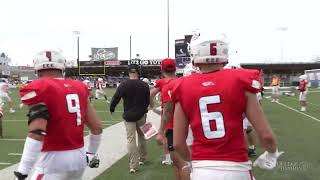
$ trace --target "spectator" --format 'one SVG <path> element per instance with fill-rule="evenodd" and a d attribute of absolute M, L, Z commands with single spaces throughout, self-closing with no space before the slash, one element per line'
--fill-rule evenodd
<path fill-rule="evenodd" d="M 148 110 L 149 102 L 150 91 L 148 85 L 144 82 L 139 79 L 140 72 L 138 65 L 129 65 L 128 69 L 129 79 L 121 83 L 117 89 L 112 99 L 110 106 L 110 110 L 111 114 L 115 111 L 115 108 L 119 102 L 122 97 L 124 109 L 123 118 L 125 120 L 125 124 L 127 135 L 127 144 L 129 160 L 129 165 L 130 173 L 135 173 L 138 169 L 138 165 L 143 165 L 146 159 L 147 152 L 146 149 L 146 143 L 142 132 L 139 127 L 145 124 L 146 120 L 146 114 Z M 136 131 L 138 135 L 138 146 L 137 148 L 136 141 Z"/>

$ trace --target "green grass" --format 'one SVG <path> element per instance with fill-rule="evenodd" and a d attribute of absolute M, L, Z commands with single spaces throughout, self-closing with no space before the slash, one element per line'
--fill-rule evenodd
<path fill-rule="evenodd" d="M 27 118 L 26 116 L 28 107 L 24 107 L 21 109 L 19 109 L 19 105 L 21 102 L 18 95 L 18 90 L 14 89 L 10 95 L 13 100 L 14 104 L 15 113 L 11 114 L 8 111 L 8 105 L 4 105 L 4 113 L 5 115 L 3 124 L 4 132 L 4 139 L 22 139 L 18 141 L 0 140 L 0 169 L 5 168 L 20 161 L 21 156 L 13 156 L 8 153 L 22 153 L 24 142 L 23 140 L 25 139 L 28 131 L 27 126 Z M 104 128 L 122 121 L 121 117 L 123 109 L 121 101 L 117 106 L 116 111 L 112 116 L 110 116 L 109 109 L 109 104 L 106 103 L 106 101 L 101 99 L 102 100 L 93 100 L 93 104 L 97 112 L 98 116 L 102 119 Z M 106 89 L 107 95 L 110 100 L 115 90 L 113 89 Z M 12 163 L 9 165 L 1 165 L 1 163 Z M 89 129 L 85 128 L 86 131 Z M 88 133 L 84 133 L 87 135 Z"/>
<path fill-rule="evenodd" d="M 320 180 L 320 166 L 319 153 L 320 145 L 318 142 L 320 135 L 319 131 L 320 127 L 320 123 L 294 111 L 288 109 L 275 103 L 271 103 L 269 99 L 265 99 L 263 102 L 263 108 L 277 137 L 279 149 L 280 150 L 285 152 L 278 162 L 278 167 L 272 171 L 266 171 L 254 168 L 254 175 L 257 180 Z M 148 141 L 149 163 L 142 167 L 138 173 L 132 174 L 128 173 L 128 158 L 124 157 L 101 175 L 95 179 L 98 180 L 110 179 L 119 180 L 126 179 L 137 180 L 151 179 L 154 180 L 169 180 L 174 179 L 172 167 L 164 166 L 161 165 L 161 155 L 163 154 L 161 146 L 157 145 L 154 139 Z M 309 104 L 306 113 L 320 120 L 320 93 L 308 93 L 308 101 L 313 104 Z M 298 110 L 299 107 L 298 97 L 288 97 L 282 96 L 280 102 Z M 258 148 L 257 150 L 259 155 L 263 152 L 257 143 Z"/>
<path fill-rule="evenodd" d="M 286 152 L 279 160 L 278 167 L 273 171 L 266 171 L 254 168 L 254 175 L 257 180 L 320 180 L 320 162 L 319 153 L 320 145 L 318 142 L 320 135 L 319 131 L 320 127 L 320 123 L 301 114 L 288 109 L 278 104 L 270 102 L 270 99 L 264 99 L 263 104 L 264 110 L 277 137 L 279 146 L 279 150 Z M 155 139 L 150 139 L 147 144 L 148 152 L 148 162 L 135 174 L 128 173 L 128 160 L 127 155 L 117 162 L 96 179 L 101 180 L 107 179 L 114 180 L 123 180 L 127 179 L 134 180 L 169 180 L 174 179 L 172 166 L 161 166 L 162 154 L 162 147 L 156 144 Z M 5 105 L 5 113 L 4 132 L 5 138 L 12 139 L 24 139 L 27 133 L 26 116 L 27 108 L 18 109 L 20 101 L 17 95 L 17 91 L 13 91 L 11 95 L 17 112 L 9 115 L 7 107 Z M 24 141 L 6 141 L 0 140 L 0 162 L 16 163 L 20 160 L 20 156 L 9 156 L 8 153 L 22 153 Z M 104 100 L 92 100 L 95 108 L 102 120 L 111 124 L 116 123 L 121 121 L 121 112 L 117 112 L 111 117 L 108 111 L 109 107 Z M 310 115 L 320 120 L 320 93 L 308 93 L 308 105 L 306 114 Z M 282 96 L 280 102 L 295 109 L 299 109 L 298 97 L 290 97 Z M 114 89 L 106 89 L 109 99 L 114 92 Z M 120 102 L 116 111 L 122 111 L 122 104 Z M 258 150 L 258 154 L 263 153 L 257 142 Z M 9 165 L 0 165 L 0 169 L 7 167 Z M 16 122 L 9 120 L 25 120 L 25 122 L 22 121 Z M 105 128 L 110 125 L 104 125 Z M 111 119 L 114 121 L 109 121 Z"/>

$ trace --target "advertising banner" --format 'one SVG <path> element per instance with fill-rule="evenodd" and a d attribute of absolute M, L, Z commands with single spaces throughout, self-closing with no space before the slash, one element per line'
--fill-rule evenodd
<path fill-rule="evenodd" d="M 313 87 L 319 87 L 320 85 L 320 69 L 314 69 L 312 70 L 305 70 L 305 74 L 307 75 L 307 79 L 309 82 L 312 88 Z"/>
<path fill-rule="evenodd" d="M 161 59 L 149 59 L 145 60 L 137 59 L 132 59 L 132 60 L 128 62 L 131 64 L 135 64 L 145 66 L 160 66 L 161 64 Z"/>
<path fill-rule="evenodd" d="M 91 48 L 92 53 L 91 57 L 92 55 L 92 60 L 97 61 L 114 60 L 118 60 L 118 47 L 113 47 L 115 48 Z"/>

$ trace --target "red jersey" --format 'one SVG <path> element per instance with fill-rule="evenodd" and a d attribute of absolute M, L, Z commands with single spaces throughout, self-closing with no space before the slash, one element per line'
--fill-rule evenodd
<path fill-rule="evenodd" d="M 299 88 L 300 92 L 303 92 L 307 90 L 307 86 L 308 82 L 307 80 L 301 80 L 299 84 Z"/>
<path fill-rule="evenodd" d="M 170 79 L 168 79 L 162 78 L 164 79 L 159 79 L 155 81 L 155 86 L 153 87 L 158 88 L 159 88 L 161 96 L 161 101 L 162 101 L 161 106 L 163 109 L 164 105 L 163 107 L 164 104 L 162 100 L 162 91 L 163 86 L 170 82 Z"/>
<path fill-rule="evenodd" d="M 99 90 L 103 90 L 102 87 L 102 82 L 98 81 L 96 81 L 96 89 Z"/>
<path fill-rule="evenodd" d="M 246 110 L 246 91 L 257 93 L 261 85 L 259 75 L 259 71 L 242 69 L 225 69 L 216 72 L 204 74 L 193 74 L 189 76 L 181 78 L 171 91 L 171 98 L 175 101 L 179 101 L 186 115 L 190 122 L 194 138 L 194 142 L 192 146 L 192 160 L 214 160 L 240 162 L 248 162 L 248 156 L 246 144 L 244 136 L 243 125 L 243 114 Z"/>
<path fill-rule="evenodd" d="M 170 96 L 171 90 L 178 80 L 179 79 L 171 79 L 173 80 L 169 80 L 168 83 L 163 86 L 161 91 L 162 97 L 162 102 L 163 104 L 168 102 L 172 102 L 172 100 Z M 173 119 L 174 115 L 172 112 L 172 115 L 171 115 L 169 123 L 167 125 L 166 129 L 173 129 Z M 174 113 L 175 105 L 173 105 L 173 110 L 172 110 Z"/>
<path fill-rule="evenodd" d="M 44 103 L 48 109 L 50 117 L 47 124 L 46 137 L 45 135 L 42 151 L 57 151 L 77 149 L 83 147 L 84 145 L 83 137 L 84 125 L 87 109 L 87 101 L 89 93 L 87 88 L 81 81 L 59 78 L 51 78 L 45 77 L 34 81 L 31 83 L 23 87 L 20 91 L 20 96 L 23 103 L 29 106 L 40 103 Z"/>

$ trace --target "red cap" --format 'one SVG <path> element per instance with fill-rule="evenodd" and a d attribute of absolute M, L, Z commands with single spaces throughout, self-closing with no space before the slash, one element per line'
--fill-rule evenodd
<path fill-rule="evenodd" d="M 176 65 L 174 60 L 170 58 L 166 58 L 162 60 L 161 67 L 161 71 L 168 72 L 172 72 L 176 70 Z"/>

